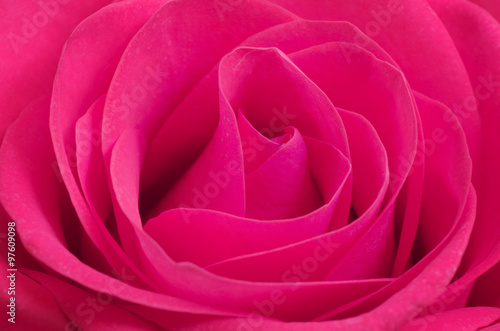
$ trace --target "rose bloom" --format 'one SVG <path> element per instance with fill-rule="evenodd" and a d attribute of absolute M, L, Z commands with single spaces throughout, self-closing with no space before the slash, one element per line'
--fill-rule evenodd
<path fill-rule="evenodd" d="M 0 8 L 0 172 L 1 270 L 2 330 L 500 330 L 500 2 L 493 0 L 174 0 L 88 1 L 64 0 L 1 1 Z"/>

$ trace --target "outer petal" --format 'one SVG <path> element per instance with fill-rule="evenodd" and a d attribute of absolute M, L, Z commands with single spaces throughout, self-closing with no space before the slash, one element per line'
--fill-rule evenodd
<path fill-rule="evenodd" d="M 474 307 L 472 308 L 468 308 L 453 310 L 437 314 L 430 315 L 414 319 L 399 330 L 403 331 L 424 330 L 444 330 L 448 329 L 457 331 L 461 330 L 465 331 L 481 329 L 495 322 L 500 319 L 500 309 L 491 307 Z M 487 328 L 483 330 L 488 330 Z"/>
<path fill-rule="evenodd" d="M 492 0 L 468 0 L 472 2 L 473 2 L 482 7 L 486 10 L 499 22 L 500 22 L 500 5 L 498 1 Z"/>
<path fill-rule="evenodd" d="M 483 10 L 474 5 L 462 0 L 446 1 L 428 0 L 445 25 L 454 41 L 467 69 L 474 88 L 473 100 L 477 103 L 482 126 L 481 131 L 481 154 L 479 159 L 473 159 L 474 170 L 472 179 L 478 195 L 478 216 L 469 247 L 460 270 L 461 275 L 465 274 L 470 268 L 470 277 L 465 277 L 464 282 L 470 282 L 497 263 L 490 273 L 479 279 L 476 289 L 472 291 L 470 305 L 489 305 L 500 306 L 500 289 L 495 283 L 500 275 L 499 261 L 500 237 L 500 187 L 500 154 L 496 151 L 500 150 L 500 77 L 500 23 L 494 20 Z M 467 121 L 469 116 L 469 112 L 464 112 L 460 115 Z M 472 99 L 466 95 L 464 102 Z"/>
<path fill-rule="evenodd" d="M 440 253 L 433 256 L 433 260 L 417 275 L 406 285 L 395 294 L 372 311 L 354 317 L 333 321 L 311 322 L 292 322 L 286 323 L 263 317 L 262 314 L 249 315 L 244 318 L 231 318 L 210 320 L 199 323 L 188 324 L 184 329 L 189 330 L 237 329 L 244 330 L 317 330 L 322 331 L 339 330 L 395 330 L 410 322 L 418 312 L 446 289 L 447 285 L 452 278 L 466 248 L 474 222 L 476 201 L 474 192 L 471 187 L 467 206 L 458 225 L 443 244 L 444 248 Z"/>
<path fill-rule="evenodd" d="M 0 151 L 0 200 L 7 213 L 17 222 L 18 236 L 30 254 L 49 270 L 53 271 L 95 291 L 101 291 L 134 303 L 178 312 L 203 313 L 211 312 L 225 315 L 224 310 L 214 310 L 205 306 L 131 286 L 107 274 L 113 274 L 111 267 L 102 261 L 101 253 L 94 249 L 85 236 L 78 237 L 83 232 L 73 211 L 67 206 L 71 206 L 66 192 L 50 166 L 55 158 L 52 148 L 48 125 L 48 99 L 22 113 L 8 131 Z M 124 266 L 116 271 L 120 278 L 131 283 L 149 287 L 139 272 L 135 273 Z M 121 290 L 116 292 L 116 283 L 120 284 Z M 86 251 L 93 254 L 85 257 Z M 66 238 L 71 238 L 71 241 L 66 242 Z M 24 208 L 27 204 L 31 208 Z M 74 240 L 81 237 L 81 241 Z M 96 267 L 103 271 L 97 271 Z"/>
<path fill-rule="evenodd" d="M 356 0 L 347 2 L 342 0 L 327 1 L 317 0 L 307 3 L 300 0 L 271 0 L 276 3 L 305 19 L 324 20 L 343 20 L 351 22 L 385 49 L 399 66 L 413 89 L 418 91 L 445 104 L 455 113 L 463 112 L 468 105 L 464 102 L 464 96 L 474 95 L 470 81 L 459 53 L 446 29 L 425 0 L 376 0 L 372 1 Z M 479 153 L 479 117 L 474 107 L 470 107 L 468 119 L 458 117 L 467 136 L 472 157 L 475 161 Z"/>
<path fill-rule="evenodd" d="M 51 101 L 50 125 L 53 144 L 57 160 L 54 170 L 60 172 L 60 180 L 64 181 L 77 213 L 81 224 L 98 249 L 115 270 L 120 270 L 125 266 L 140 274 L 117 244 L 104 225 L 107 219 L 98 219 L 105 216 L 103 210 L 109 209 L 109 196 L 94 206 L 86 187 L 82 193 L 77 172 L 78 167 L 83 171 L 82 166 L 87 162 L 93 163 L 93 169 L 102 172 L 104 165 L 91 156 L 100 150 L 101 139 L 87 145 L 92 151 L 82 149 L 85 139 L 81 139 L 82 128 L 89 117 L 84 115 L 87 111 L 94 115 L 102 114 L 102 109 L 95 109 L 103 104 L 95 101 L 105 93 L 122 52 L 132 37 L 150 16 L 160 5 L 162 1 L 153 1 L 144 6 L 135 1 L 127 1 L 108 6 L 86 19 L 73 33 L 64 50 L 54 84 L 54 90 Z M 105 197 L 109 190 L 106 181 L 93 182 Z M 102 126 L 94 122 L 92 126 L 99 134 Z M 134 280 L 142 279 L 143 285 L 146 283 L 141 275 Z M 81 119 L 77 129 L 76 122 Z M 132 15 L 133 19 L 125 19 Z"/>
<path fill-rule="evenodd" d="M 72 330 L 78 328 L 85 330 L 119 330 L 130 331 L 135 330 L 160 331 L 159 327 L 128 311 L 121 309 L 115 305 L 117 300 L 113 296 L 106 293 L 100 292 L 96 294 L 92 294 L 70 284 L 53 277 L 46 274 L 29 271 L 28 273 L 50 292 L 58 304 L 60 309 L 66 314 L 70 320 L 65 325 L 65 330 Z"/>
<path fill-rule="evenodd" d="M 20 269 L 15 273 L 16 279 L 15 280 L 16 284 L 15 289 L 16 309 L 15 324 L 7 321 L 10 316 L 6 314 L 0 322 L 0 327 L 3 330 L 15 329 L 16 330 L 24 330 L 45 329 L 49 330 L 64 329 L 67 319 L 59 309 L 50 292 L 38 283 L 27 276 Z M 7 278 L 3 276 L 0 282 L 2 289 L 0 293 L 0 301 L 3 307 L 7 306 L 10 302 L 11 295 L 8 294 L 8 289 L 10 285 Z M 9 268 L 3 259 L 0 262 L 0 266 L 4 271 Z M 23 262 L 16 253 L 16 260 L 18 264 Z M 17 242 L 16 248 L 20 248 L 21 243 Z M 9 271 L 5 273 L 9 276 Z M 0 244 L 4 244 L 3 240 Z"/>
<path fill-rule="evenodd" d="M 4 2 L 0 7 L 0 44 L 4 45 L 0 49 L 0 103 L 2 107 L 0 114 L 0 141 L 2 140 L 6 129 L 25 107 L 38 98 L 50 95 L 53 81 L 62 48 L 67 39 L 75 27 L 85 18 L 111 2 L 110 0 L 93 0 L 84 2 L 76 1 L 61 1 L 41 2 L 31 0 L 20 2 Z"/>
<path fill-rule="evenodd" d="M 214 3 L 200 0 L 190 1 L 181 0 L 169 2 L 153 15 L 149 22 L 145 25 L 128 46 L 125 51 L 111 83 L 104 112 L 103 124 L 105 128 L 103 136 L 103 151 L 108 162 L 109 153 L 113 145 L 124 130 L 138 127 L 151 139 L 165 120 L 196 85 L 224 55 L 250 35 L 274 25 L 293 20 L 294 16 L 281 8 L 262 1 L 243 2 L 221 21 Z M 146 77 L 152 77 L 161 83 L 153 89 L 148 89 L 144 86 Z"/>

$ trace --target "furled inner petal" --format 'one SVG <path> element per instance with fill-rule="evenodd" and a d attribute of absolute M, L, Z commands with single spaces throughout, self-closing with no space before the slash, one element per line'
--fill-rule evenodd
<path fill-rule="evenodd" d="M 311 166 L 311 174 L 321 183 L 318 187 L 327 202 L 321 207 L 306 215 L 291 219 L 268 220 L 264 222 L 252 219 L 238 217 L 230 214 L 206 210 L 188 209 L 180 208 L 169 210 L 148 221 L 144 228 L 172 258 L 178 261 L 189 261 L 204 266 L 242 255 L 260 252 L 262 254 L 268 250 L 292 244 L 324 234 L 328 231 L 331 216 L 351 169 L 349 162 L 341 153 L 330 145 L 310 138 L 304 138 L 310 156 Z M 260 268 L 254 271 L 259 274 Z"/>
<path fill-rule="evenodd" d="M 347 110 L 339 109 L 339 113 L 345 126 L 348 137 L 351 156 L 351 161 L 353 168 L 353 186 L 352 209 L 357 217 L 368 214 L 370 218 L 376 216 L 379 212 L 389 184 L 389 169 L 387 157 L 387 153 L 373 125 L 361 115 Z"/>
<path fill-rule="evenodd" d="M 396 198 L 410 170 L 416 152 L 417 140 L 417 131 L 416 108 L 406 81 L 401 71 L 385 62 L 380 60 L 365 50 L 353 44 L 331 42 L 312 47 L 290 54 L 290 58 L 306 75 L 325 92 L 334 105 L 361 114 L 373 125 L 385 147 L 388 158 L 390 171 L 402 179 L 395 183 L 390 184 L 384 203 Z M 346 59 L 344 53 L 347 49 L 351 50 L 351 57 Z M 395 182 L 393 177 L 390 182 Z"/>
<path fill-rule="evenodd" d="M 203 152 L 212 138 L 219 122 L 219 108 L 217 78 L 217 68 L 213 68 L 197 85 L 167 119 L 150 143 L 141 173 L 140 184 L 140 209 L 144 224 L 151 218 L 156 216 L 163 211 L 171 207 L 171 206 L 161 204 L 165 196 L 182 176 L 194 163 Z"/>
<path fill-rule="evenodd" d="M 252 172 L 263 164 L 268 158 L 279 150 L 282 145 L 274 140 L 277 138 L 282 140 L 285 136 L 289 141 L 290 135 L 288 134 L 274 138 L 275 137 L 269 137 L 264 136 L 264 131 L 260 132 L 255 129 L 240 110 L 237 114 L 238 129 L 239 131 L 243 150 L 244 162 L 244 172 L 247 174 Z"/>
<path fill-rule="evenodd" d="M 280 138 L 284 138 L 279 149 L 256 169 L 245 175 L 246 203 L 246 217 L 261 219 L 268 219 L 291 218 L 305 214 L 319 208 L 323 203 L 322 199 L 310 172 L 306 144 L 298 130 L 288 127 L 284 129 L 284 135 Z"/>
<path fill-rule="evenodd" d="M 219 109 L 219 122 L 212 139 L 195 162 L 182 176 L 175 185 L 163 198 L 156 208 L 151 214 L 155 216 L 165 210 L 177 208 L 193 208 L 217 210 L 233 214 L 239 216 L 243 216 L 245 212 L 245 206 L 243 166 L 243 154 L 235 114 L 225 102 L 221 99 Z"/>
<path fill-rule="evenodd" d="M 134 37 L 124 51 L 109 87 L 103 114 L 103 122 L 102 149 L 106 166 L 111 168 L 110 164 L 112 159 L 123 160 L 129 152 L 125 150 L 124 144 L 129 141 L 136 147 L 135 133 L 139 132 L 147 145 L 140 147 L 140 151 L 133 150 L 132 155 L 138 152 L 146 154 L 148 145 L 162 125 L 180 103 L 226 52 L 253 33 L 277 24 L 292 20 L 294 16 L 278 7 L 261 2 L 244 3 L 225 22 L 221 21 L 213 4 L 200 1 L 175 1 L 168 2 L 153 14 L 149 20 Z M 133 167 L 133 178 L 125 178 L 122 174 L 112 179 L 115 192 L 127 192 L 125 201 L 120 201 L 120 196 L 114 194 L 114 202 L 118 231 L 123 240 L 130 240 L 123 245 L 130 245 L 126 250 L 131 257 L 135 257 L 137 263 L 142 262 L 150 266 L 149 261 L 138 261 L 142 250 L 130 238 L 141 220 L 139 210 L 139 192 L 140 174 L 135 171 L 141 168 L 143 159 L 136 164 L 124 161 Z M 263 8 L 268 9 L 265 20 L 259 15 Z M 112 170 L 118 174 L 122 172 L 117 162 Z M 227 33 L 223 39 L 215 31 L 223 31 Z M 195 21 L 203 24 L 183 24 L 187 21 Z M 241 203 L 233 208 L 242 212 Z M 180 35 L 188 35 L 192 38 L 175 38 Z M 228 29 L 231 24 L 239 28 Z M 122 139 L 120 149 L 115 148 Z M 151 48 L 152 44 L 162 46 Z M 122 185 L 122 180 L 130 186 Z M 201 198 L 203 205 L 207 202 Z M 211 196 L 215 192 L 212 187 Z M 226 208 L 230 204 L 225 202 Z"/>
<path fill-rule="evenodd" d="M 302 136 L 318 139 L 332 145 L 340 150 L 349 159 L 349 150 L 344 127 L 338 113 L 330 101 L 320 89 L 291 62 L 282 52 L 275 48 L 238 48 L 225 56 L 221 63 L 219 71 L 220 88 L 221 92 L 235 112 L 240 110 L 251 125 L 269 139 L 283 135 L 285 127 L 292 126 L 298 130 Z M 336 228 L 347 223 L 350 205 L 352 178 L 349 178 L 336 206 L 332 220 L 332 227 Z"/>

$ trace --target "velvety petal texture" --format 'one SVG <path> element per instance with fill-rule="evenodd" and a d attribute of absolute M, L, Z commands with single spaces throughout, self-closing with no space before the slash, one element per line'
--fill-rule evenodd
<path fill-rule="evenodd" d="M 0 302 L 7 310 L 0 322 L 1 330 L 249 330 L 496 330 L 500 328 L 500 89 L 500 4 L 493 0 L 134 0 L 108 1 L 30 0 L 0 4 L 0 223 L 1 268 L 6 271 L 0 282 Z"/>

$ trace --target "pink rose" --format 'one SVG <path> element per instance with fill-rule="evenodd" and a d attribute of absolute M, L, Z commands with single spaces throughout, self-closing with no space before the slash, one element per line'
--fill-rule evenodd
<path fill-rule="evenodd" d="M 35 0 L 1 3 L 0 64 L 0 209 L 3 280 L 1 290 L 4 310 L 0 325 L 7 330 L 434 330 L 498 330 L 500 317 L 500 4 L 492 0 L 350 0 L 247 0 L 107 1 Z"/>

